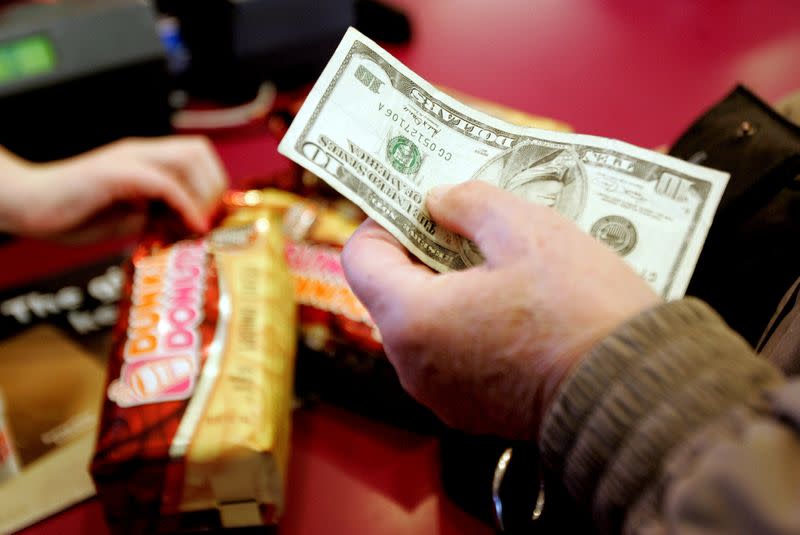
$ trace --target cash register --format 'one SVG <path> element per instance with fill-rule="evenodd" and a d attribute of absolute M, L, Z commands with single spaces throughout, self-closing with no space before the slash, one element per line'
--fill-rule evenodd
<path fill-rule="evenodd" d="M 164 47 L 156 30 L 155 12 L 151 4 L 137 0 L 63 0 L 44 2 L 14 2 L 0 7 L 0 145 L 29 160 L 46 161 L 70 156 L 124 136 L 148 136 L 168 133 L 170 129 L 169 84 Z"/>

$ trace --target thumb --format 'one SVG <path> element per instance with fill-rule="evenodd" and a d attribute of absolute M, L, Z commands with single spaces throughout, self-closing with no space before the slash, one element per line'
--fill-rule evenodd
<path fill-rule="evenodd" d="M 431 216 L 436 223 L 444 228 L 471 240 L 478 246 L 489 262 L 501 262 L 508 257 L 518 257 L 542 210 L 547 208 L 525 201 L 500 188 L 478 180 L 472 180 L 458 185 L 438 186 L 430 190 L 426 199 L 426 206 Z"/>

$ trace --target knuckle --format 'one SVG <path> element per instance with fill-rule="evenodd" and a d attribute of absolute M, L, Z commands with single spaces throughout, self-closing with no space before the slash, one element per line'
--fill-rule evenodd
<path fill-rule="evenodd" d="M 41 221 L 46 220 L 41 216 L 43 215 L 40 211 L 37 204 L 32 204 L 29 209 L 20 211 L 17 224 L 21 233 L 34 233 L 40 230 L 39 228 Z"/>
<path fill-rule="evenodd" d="M 175 152 L 178 155 L 188 162 L 190 163 L 195 161 L 204 151 L 204 147 L 197 137 L 190 136 L 176 138 L 172 142 L 172 148 Z"/>
<path fill-rule="evenodd" d="M 203 135 L 197 134 L 188 136 L 186 138 L 196 143 L 198 143 L 204 145 L 210 145 L 209 138 Z"/>
<path fill-rule="evenodd" d="M 419 319 L 418 315 L 408 313 L 401 307 L 397 307 L 383 323 L 381 327 L 381 333 L 387 346 L 392 347 L 395 353 L 401 358 L 416 359 L 417 355 L 423 354 L 429 340 L 430 325 Z"/>
<path fill-rule="evenodd" d="M 400 348 L 390 347 L 388 353 L 402 386 L 411 396 L 420 401 L 425 401 L 430 395 L 430 389 L 429 384 L 430 378 L 435 376 L 435 366 L 425 353 L 418 351 L 409 352 L 406 348 Z"/>
<path fill-rule="evenodd" d="M 195 164 L 199 163 L 206 155 L 207 151 L 203 145 L 199 143 L 192 143 L 187 145 L 184 149 L 184 153 L 188 160 L 188 163 Z"/>
<path fill-rule="evenodd" d="M 126 138 L 117 139 L 110 144 L 113 146 L 126 146 L 140 142 L 142 138 L 134 137 L 124 137 Z"/>
<path fill-rule="evenodd" d="M 198 154 L 208 154 L 212 153 L 213 149 L 213 145 L 207 137 L 197 135 L 199 136 L 192 136 L 189 140 L 193 149 L 197 151 Z"/>
<path fill-rule="evenodd" d="M 143 142 L 140 138 L 129 137 L 114 141 L 108 147 L 118 153 L 126 154 L 133 153 L 141 146 Z"/>

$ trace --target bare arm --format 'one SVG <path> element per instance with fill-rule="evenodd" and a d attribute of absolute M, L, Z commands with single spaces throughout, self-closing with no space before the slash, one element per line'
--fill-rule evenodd
<path fill-rule="evenodd" d="M 207 230 L 210 215 L 227 183 L 227 176 L 215 152 L 204 137 L 174 137 L 123 140 L 69 159 L 45 164 L 36 164 L 25 161 L 0 148 L 0 230 L 18 235 L 37 236 L 57 235 L 75 229 L 99 212 L 117 202 L 161 199 L 182 215 L 191 229 L 199 231 Z"/>

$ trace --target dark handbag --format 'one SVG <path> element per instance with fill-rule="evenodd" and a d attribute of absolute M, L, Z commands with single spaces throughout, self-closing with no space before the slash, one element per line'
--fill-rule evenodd
<path fill-rule="evenodd" d="M 717 310 L 730 326 L 755 345 L 784 293 L 800 272 L 800 127 L 782 116 L 744 87 L 739 86 L 699 118 L 680 137 L 669 152 L 672 156 L 731 173 L 730 178 L 686 294 L 701 298 Z"/>

